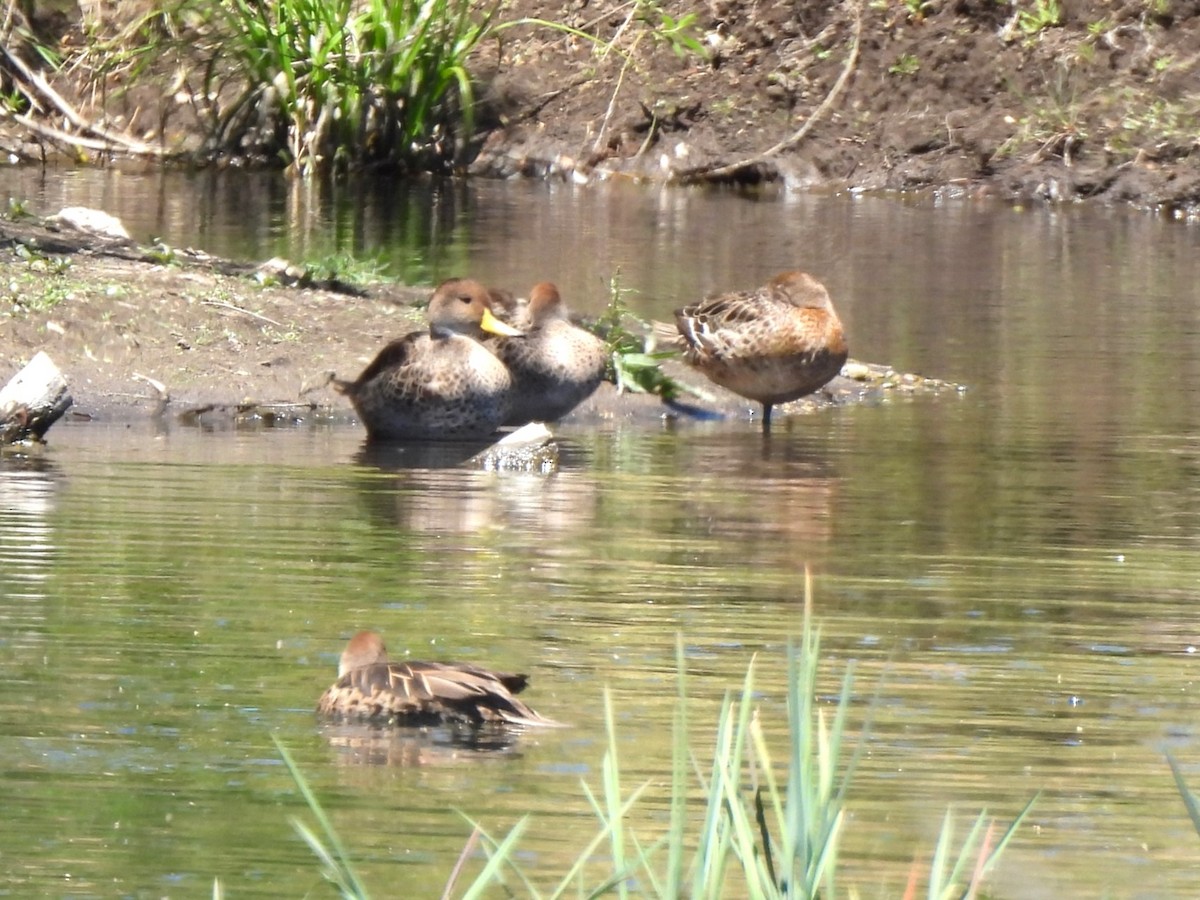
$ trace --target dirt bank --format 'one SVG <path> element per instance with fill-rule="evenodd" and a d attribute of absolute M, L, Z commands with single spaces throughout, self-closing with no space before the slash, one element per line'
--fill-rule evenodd
<path fill-rule="evenodd" d="M 558 18 L 630 52 L 631 65 L 613 52 L 598 61 L 596 45 L 533 25 L 511 29 L 479 62 L 491 79 L 498 117 L 473 170 L 495 174 L 565 170 L 696 180 L 713 174 L 734 182 L 776 178 L 796 187 L 895 189 L 931 188 L 1048 201 L 1096 198 L 1190 211 L 1200 197 L 1200 160 L 1195 152 L 1200 98 L 1193 89 L 1200 57 L 1200 2 L 1084 0 L 1060 5 L 1052 0 L 915 0 L 834 4 L 713 0 L 706 4 L 663 4 L 674 15 L 697 9 L 696 32 L 711 50 L 710 62 L 687 53 L 681 58 L 649 26 L 626 22 L 628 8 L 614 3 L 576 2 L 568 11 L 540 0 L 514 0 L 504 15 Z"/>

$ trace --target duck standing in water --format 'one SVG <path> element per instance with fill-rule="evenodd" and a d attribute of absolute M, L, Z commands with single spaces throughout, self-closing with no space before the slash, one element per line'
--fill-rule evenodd
<path fill-rule="evenodd" d="M 353 382 L 333 381 L 336 388 L 350 399 L 368 431 L 369 440 L 457 440 L 487 437 L 509 417 L 512 383 L 508 369 L 481 343 L 488 333 L 516 336 L 521 332 L 497 319 L 491 311 L 489 289 L 471 279 L 452 279 L 438 286 L 428 308 L 429 332 L 415 332 L 388 344 Z"/>
<path fill-rule="evenodd" d="M 812 276 L 798 271 L 782 273 L 757 290 L 718 294 L 674 312 L 684 359 L 716 384 L 763 405 L 763 431 L 769 431 L 772 405 L 794 400 L 818 390 L 838 374 L 849 355 L 844 333 L 826 288 Z"/>
<path fill-rule="evenodd" d="M 351 639 L 340 657 L 338 680 L 322 694 L 316 711 L 323 716 L 401 725 L 461 724 L 478 725 L 486 724 L 554 726 L 560 724 L 539 714 L 514 696 L 526 687 L 528 676 L 495 673 L 473 665 L 416 661 L 389 662 L 382 637 L 373 631 L 361 631 Z"/>
<path fill-rule="evenodd" d="M 532 288 L 527 304 L 512 311 L 512 322 L 524 337 L 498 337 L 490 340 L 489 346 L 510 372 L 513 379 L 512 404 L 505 425 L 522 425 L 532 421 L 553 421 L 563 417 L 594 392 L 604 377 L 608 359 L 608 350 L 602 339 L 570 322 L 567 309 L 556 286 L 549 282 L 540 282 Z"/>

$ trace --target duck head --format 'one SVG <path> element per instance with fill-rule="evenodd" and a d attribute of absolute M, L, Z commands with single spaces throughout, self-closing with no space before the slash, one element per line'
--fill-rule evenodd
<path fill-rule="evenodd" d="M 435 337 L 456 334 L 482 339 L 487 332 L 510 336 L 522 336 L 521 332 L 498 319 L 491 310 L 491 294 L 485 286 L 472 279 L 452 279 L 439 285 L 431 299 L 428 311 L 431 332 Z"/>

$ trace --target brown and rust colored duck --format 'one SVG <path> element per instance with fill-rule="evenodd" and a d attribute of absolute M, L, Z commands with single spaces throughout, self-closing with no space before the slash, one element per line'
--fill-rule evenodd
<path fill-rule="evenodd" d="M 797 271 L 782 273 L 757 290 L 718 294 L 674 312 L 684 359 L 716 384 L 763 405 L 763 430 L 769 430 L 772 405 L 794 400 L 818 390 L 836 376 L 847 359 L 848 351 L 843 329 L 825 286 L 810 275 Z"/>
<path fill-rule="evenodd" d="M 512 383 L 508 369 L 481 343 L 488 333 L 519 336 L 520 332 L 496 318 L 490 309 L 490 291 L 472 279 L 452 279 L 438 286 L 428 308 L 429 332 L 415 332 L 388 344 L 353 382 L 334 381 L 334 386 L 350 399 L 372 439 L 397 440 L 461 440 L 488 436 L 509 417 Z"/>
<path fill-rule="evenodd" d="M 492 672 L 473 665 L 415 661 L 389 662 L 383 640 L 377 632 L 361 631 L 350 640 L 340 659 L 338 679 L 320 698 L 316 711 L 323 716 L 402 725 L 457 724 L 482 725 L 486 724 L 554 726 L 560 724 L 539 714 L 514 696 L 527 686 L 527 676 Z"/>
<path fill-rule="evenodd" d="M 518 308 L 510 307 L 510 323 L 522 332 L 523 337 L 499 337 L 489 340 L 489 346 L 508 368 L 513 378 L 512 406 L 505 424 L 522 425 L 532 421 L 553 421 L 563 417 L 594 392 L 604 377 L 608 356 L 606 345 L 599 337 L 573 324 L 557 287 L 549 282 L 540 282 L 531 289 L 528 303 Z"/>

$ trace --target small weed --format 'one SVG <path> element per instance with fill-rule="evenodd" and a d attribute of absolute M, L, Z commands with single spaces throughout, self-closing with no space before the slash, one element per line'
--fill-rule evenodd
<path fill-rule="evenodd" d="M 67 272 L 71 266 L 70 258 L 63 256 L 52 256 L 45 254 L 35 247 L 20 243 L 15 250 L 15 254 L 19 259 L 23 260 L 31 271 L 41 274 L 61 275 Z"/>
<path fill-rule="evenodd" d="M 1133 92 L 1123 92 L 1116 100 L 1122 112 L 1118 123 L 1106 144 L 1106 149 L 1121 154 L 1130 154 L 1139 148 L 1167 142 L 1190 145 L 1200 124 L 1196 111 L 1178 102 L 1168 101 L 1157 96 L 1149 97 Z"/>
<path fill-rule="evenodd" d="M 919 21 L 923 20 L 928 12 L 936 7 L 936 0 L 903 0 L 903 4 L 907 12 L 908 18 Z"/>
<path fill-rule="evenodd" d="M 65 283 L 52 283 L 40 281 L 38 283 L 40 289 L 38 293 L 31 292 L 16 283 L 10 283 L 8 292 L 13 314 L 30 313 L 44 313 L 75 297 L 73 287 Z"/>
<path fill-rule="evenodd" d="M 146 253 L 147 259 L 160 265 L 169 266 L 178 265 L 178 260 L 175 250 L 160 239 L 156 239 Z"/>
<path fill-rule="evenodd" d="M 12 221 L 33 217 L 26 201 L 11 197 L 8 200 L 7 209 L 5 217 Z"/>
<path fill-rule="evenodd" d="M 382 252 L 374 257 L 362 258 L 343 253 L 335 253 L 305 264 L 306 269 L 313 281 L 337 281 L 352 285 L 362 285 L 391 280 L 388 274 L 389 265 Z"/>
<path fill-rule="evenodd" d="M 1062 10 L 1058 0 L 1035 0 L 1033 10 L 1023 10 L 1018 13 L 1017 23 L 1021 31 L 1030 36 L 1035 35 L 1048 28 L 1060 25 L 1062 21 Z"/>
<path fill-rule="evenodd" d="M 702 59 L 708 58 L 708 51 L 695 32 L 697 13 L 688 13 L 676 19 L 664 12 L 654 0 L 644 0 L 640 3 L 641 9 L 640 20 L 647 25 L 654 40 L 669 47 L 680 60 L 694 55 Z"/>
<path fill-rule="evenodd" d="M 1176 58 L 1172 55 L 1164 55 L 1155 59 L 1152 64 L 1154 71 L 1159 74 L 1163 73 L 1173 65 Z"/>
<path fill-rule="evenodd" d="M 634 315 L 625 302 L 625 296 L 632 291 L 621 286 L 619 271 L 609 281 L 610 300 L 605 312 L 588 328 L 607 342 L 610 362 L 606 378 L 623 390 L 657 395 L 668 401 L 673 401 L 686 394 L 699 395 L 697 392 L 663 372 L 659 363 L 674 356 L 675 352 L 647 353 L 645 335 L 652 330 L 652 325 Z M 630 330 L 630 322 L 636 330 Z"/>
<path fill-rule="evenodd" d="M 710 106 L 710 112 L 716 115 L 724 117 L 731 117 L 738 108 L 738 101 L 733 98 L 727 98 L 715 101 Z M 774 75 L 769 77 L 773 79 Z"/>
<path fill-rule="evenodd" d="M 1043 94 L 1022 98 L 1030 106 L 1027 114 L 1019 119 L 1019 130 L 997 151 L 1000 156 L 1011 155 L 1021 148 L 1034 143 L 1037 147 L 1035 154 L 1039 159 L 1057 154 L 1069 163 L 1074 152 L 1088 136 L 1085 124 L 1084 103 L 1070 69 L 1064 66 L 1060 68 L 1047 85 Z"/>
<path fill-rule="evenodd" d="M 919 70 L 921 66 L 920 60 L 913 54 L 905 53 L 887 70 L 890 74 L 902 76 L 914 76 Z"/>
<path fill-rule="evenodd" d="M 299 343 L 302 338 L 301 333 L 294 329 L 283 331 L 279 331 L 271 327 L 267 327 L 262 331 L 265 337 L 275 343 Z"/>

